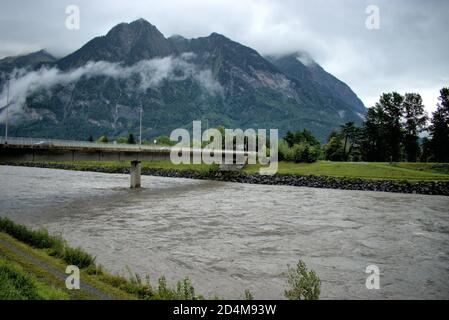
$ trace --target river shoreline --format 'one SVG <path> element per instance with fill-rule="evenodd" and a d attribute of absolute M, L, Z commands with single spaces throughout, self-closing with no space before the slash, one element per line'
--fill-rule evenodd
<path fill-rule="evenodd" d="M 209 180 L 253 184 L 278 185 L 319 188 L 348 190 L 365 191 L 373 191 L 397 193 L 435 195 L 449 196 L 449 182 L 424 181 L 412 182 L 405 181 L 356 179 L 321 176 L 308 176 L 292 174 L 278 174 L 270 176 L 257 174 L 252 174 L 240 172 L 222 172 L 214 170 L 205 171 L 195 170 L 182 170 L 155 168 L 142 168 L 142 175 L 166 177 Z M 87 171 L 105 173 L 128 174 L 131 169 L 124 167 L 107 167 L 97 166 L 85 167 L 72 164 L 63 164 L 28 162 L 19 163 L 9 162 L 3 162 L 0 165 L 20 166 L 82 171 Z"/>

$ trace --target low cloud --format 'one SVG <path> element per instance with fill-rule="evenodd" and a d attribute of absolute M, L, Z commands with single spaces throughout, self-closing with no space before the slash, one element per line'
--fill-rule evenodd
<path fill-rule="evenodd" d="M 57 85 L 67 85 L 78 82 L 79 80 L 102 76 L 117 79 L 127 79 L 136 75 L 140 78 L 139 84 L 137 89 L 143 92 L 150 88 L 157 88 L 164 80 L 175 81 L 183 81 L 190 78 L 197 82 L 206 93 L 214 95 L 222 93 L 222 86 L 214 79 L 210 70 L 202 70 L 190 61 L 195 57 L 190 52 L 177 57 L 171 56 L 140 61 L 132 66 L 125 66 L 119 63 L 114 63 L 103 61 L 93 62 L 89 62 L 82 66 L 68 71 L 62 71 L 56 67 L 50 68 L 44 67 L 35 71 L 31 71 L 24 69 L 15 69 L 10 75 L 10 107 L 9 112 L 12 117 L 19 115 L 23 111 L 27 97 L 33 94 L 44 91 L 51 93 L 51 89 Z M 7 92 L 6 81 L 0 93 L 0 101 L 6 101 Z M 0 115 L 0 122 L 5 122 L 5 113 L 4 110 Z"/>

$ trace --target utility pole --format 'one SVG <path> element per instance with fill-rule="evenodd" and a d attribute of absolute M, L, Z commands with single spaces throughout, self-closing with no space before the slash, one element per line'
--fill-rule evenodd
<path fill-rule="evenodd" d="M 143 110 L 141 106 L 139 110 L 140 125 L 139 142 L 139 146 L 141 149 L 142 139 L 142 114 Z"/>
<path fill-rule="evenodd" d="M 6 113 L 5 131 L 5 144 L 9 143 L 8 142 L 8 130 L 9 112 L 9 95 L 10 83 L 10 79 L 8 76 L 7 85 L 7 96 Z"/>

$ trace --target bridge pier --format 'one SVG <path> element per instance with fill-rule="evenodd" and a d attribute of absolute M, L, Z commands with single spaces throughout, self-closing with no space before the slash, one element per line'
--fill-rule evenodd
<path fill-rule="evenodd" d="M 131 161 L 130 178 L 130 187 L 133 188 L 140 188 L 141 186 L 141 161 Z"/>

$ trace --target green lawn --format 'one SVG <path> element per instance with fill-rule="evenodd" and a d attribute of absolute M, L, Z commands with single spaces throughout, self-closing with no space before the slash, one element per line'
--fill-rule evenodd
<path fill-rule="evenodd" d="M 319 161 L 311 164 L 303 163 L 279 162 L 278 173 L 283 174 L 315 175 L 320 176 L 325 176 L 369 179 L 388 180 L 430 181 L 449 181 L 448 164 L 407 163 L 387 163 L 347 162 Z M 246 167 L 245 171 L 249 173 L 258 172 L 259 165 Z"/>

